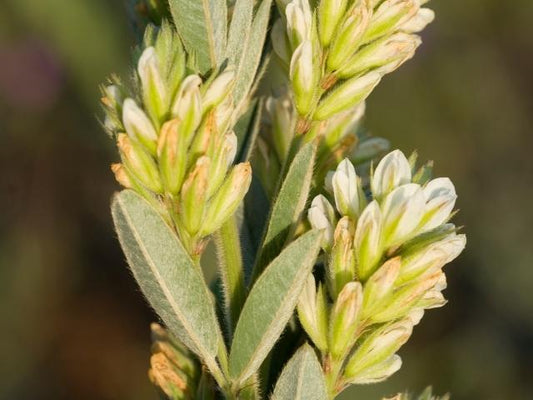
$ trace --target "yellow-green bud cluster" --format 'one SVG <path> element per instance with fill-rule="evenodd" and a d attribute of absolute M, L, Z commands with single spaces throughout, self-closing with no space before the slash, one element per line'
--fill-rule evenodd
<path fill-rule="evenodd" d="M 295 104 L 300 116 L 307 120 L 326 120 L 337 114 L 355 107 L 367 97 L 385 74 L 390 73 L 412 57 L 421 40 L 415 33 L 424 29 L 434 18 L 434 12 L 422 6 L 425 0 L 356 0 L 352 2 L 345 0 L 319 0 L 315 9 L 311 8 L 308 0 L 294 0 L 278 3 L 283 16 L 273 25 L 272 40 L 276 54 L 289 69 Z"/>
<path fill-rule="evenodd" d="M 298 307 L 300 319 L 310 338 L 332 363 L 331 371 L 337 371 L 332 383 L 332 390 L 339 391 L 347 384 L 376 382 L 387 378 L 401 366 L 401 360 L 395 353 L 409 337 L 413 326 L 419 322 L 425 309 L 439 307 L 447 303 L 441 292 L 447 287 L 442 267 L 460 255 L 466 244 L 465 236 L 457 233 L 454 225 L 449 222 L 457 196 L 452 182 L 447 178 L 428 179 L 427 165 L 415 171 L 415 159 L 409 161 L 398 149 L 383 157 L 370 178 L 369 188 L 364 187 L 351 162 L 345 159 L 328 175 L 325 193 L 314 198 L 308 211 L 308 220 L 312 227 L 323 232 L 322 243 L 326 273 L 325 284 L 319 283 L 317 291 L 314 279 L 310 280 Z"/>
<path fill-rule="evenodd" d="M 231 94 L 231 90 L 235 80 L 235 71 L 229 67 L 215 74 L 206 81 L 196 74 L 187 74 L 186 58 L 177 35 L 169 24 L 165 23 L 157 33 L 154 29 L 148 29 L 145 39 L 145 47 L 140 55 L 135 75 L 136 83 L 134 90 L 129 94 L 117 81 L 103 89 L 106 116 L 105 125 L 110 133 L 116 137 L 122 163 L 111 166 L 118 181 L 123 186 L 137 191 L 144 196 L 163 205 L 189 251 L 196 254 L 201 250 L 202 239 L 217 230 L 235 211 L 248 189 L 251 179 L 250 164 L 244 163 L 232 167 L 237 151 L 237 137 L 231 129 L 235 115 Z"/>
<path fill-rule="evenodd" d="M 152 323 L 151 328 L 152 344 L 150 362 L 150 368 L 148 374 L 150 379 L 167 398 L 173 400 L 181 400 L 196 399 L 199 391 L 204 389 L 202 386 L 202 370 L 194 355 L 175 339 L 169 335 L 168 331 L 157 323 Z"/>

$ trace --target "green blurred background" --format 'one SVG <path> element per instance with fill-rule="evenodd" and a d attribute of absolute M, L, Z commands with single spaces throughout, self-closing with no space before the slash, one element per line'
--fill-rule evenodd
<path fill-rule="evenodd" d="M 0 6 L 0 389 L 0 400 L 47 399 L 156 399 L 147 377 L 149 350 L 148 324 L 157 318 L 145 304 L 127 269 L 112 229 L 108 201 L 116 187 L 108 166 L 115 158 L 113 145 L 98 125 L 98 86 L 111 72 L 126 73 L 133 39 L 122 0 L 2 0 Z M 371 399 L 408 388 L 418 391 L 431 382 L 439 393 L 451 391 L 454 399 L 533 399 L 533 249 L 532 236 L 533 160 L 533 0 L 450 0 L 431 2 L 439 18 L 424 34 L 424 44 L 415 59 L 383 82 L 369 100 L 366 126 L 375 134 L 391 139 L 392 145 L 408 152 L 417 149 L 422 159 L 435 159 L 437 175 L 452 176 L 459 193 L 457 224 L 464 225 L 470 242 L 464 254 L 448 268 L 450 302 L 444 309 L 428 312 L 407 346 L 401 352 L 405 363 L 401 371 L 385 384 L 351 390 L 342 399 Z"/>

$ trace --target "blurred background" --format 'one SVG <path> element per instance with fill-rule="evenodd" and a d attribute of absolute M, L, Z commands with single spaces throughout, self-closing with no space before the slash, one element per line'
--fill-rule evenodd
<path fill-rule="evenodd" d="M 149 322 L 156 320 L 130 275 L 112 229 L 108 203 L 116 187 L 108 165 L 116 159 L 114 147 L 97 122 L 100 83 L 113 72 L 125 75 L 134 41 L 122 0 L 2 0 L 0 7 L 0 279 L 0 400 L 51 399 L 156 399 L 156 395 L 147 378 L 149 350 Z M 407 346 L 400 353 L 405 361 L 402 370 L 385 384 L 351 390 L 342 399 L 376 399 L 408 388 L 417 392 L 432 383 L 437 393 L 451 392 L 454 399 L 533 399 L 533 234 L 533 202 L 533 1 L 527 0 L 504 2 L 497 0 L 450 0 L 432 2 L 439 19 L 424 32 L 424 44 L 414 60 L 386 79 L 369 99 L 366 126 L 376 135 L 389 138 L 393 146 L 409 152 L 417 148 L 421 159 L 435 159 L 436 175 L 452 177 L 459 193 L 457 225 L 464 225 L 469 241 L 466 252 L 448 268 L 450 303 L 443 309 L 428 312 Z"/>

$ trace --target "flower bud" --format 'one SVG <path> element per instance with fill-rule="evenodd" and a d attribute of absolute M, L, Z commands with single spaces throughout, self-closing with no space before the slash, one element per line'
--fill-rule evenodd
<path fill-rule="evenodd" d="M 134 100 L 128 97 L 124 102 L 123 107 L 123 113 L 122 117 L 124 126 L 127 132 L 130 137 L 139 141 L 153 154 L 155 154 L 157 145 L 156 143 L 158 135 L 152 123 L 142 109 L 138 107 Z"/>
<path fill-rule="evenodd" d="M 322 248 L 326 250 L 332 246 L 333 242 L 334 225 L 336 224 L 335 212 L 332 206 L 324 195 L 319 195 L 314 198 L 308 211 L 308 220 L 313 229 L 316 229 L 322 231 Z"/>
<path fill-rule="evenodd" d="M 417 33 L 422 31 L 429 24 L 435 19 L 435 14 L 433 10 L 426 8 L 420 8 L 417 14 L 415 15 L 409 20 L 401 26 L 402 31 L 410 33 Z"/>
<path fill-rule="evenodd" d="M 466 236 L 462 234 L 460 235 L 453 234 L 422 249 L 410 254 L 409 253 L 404 257 L 404 261 L 398 283 L 403 283 L 414 279 L 424 274 L 432 274 L 439 270 L 446 264 L 450 262 L 460 254 L 466 245 Z"/>
<path fill-rule="evenodd" d="M 216 131 L 221 134 L 227 131 L 229 127 L 232 117 L 235 111 L 233 100 L 231 96 L 227 96 L 224 101 L 215 107 L 214 112 L 214 119 Z"/>
<path fill-rule="evenodd" d="M 157 386 L 170 398 L 186 398 L 185 393 L 189 390 L 188 385 L 187 378 L 181 374 L 179 370 L 167 359 L 163 353 L 156 353 L 151 356 L 150 361 L 149 379 Z"/>
<path fill-rule="evenodd" d="M 357 339 L 358 318 L 363 300 L 363 289 L 360 282 L 350 282 L 344 286 L 336 301 L 332 311 L 330 326 L 329 348 L 334 358 L 341 358 L 350 348 Z"/>
<path fill-rule="evenodd" d="M 381 382 L 387 379 L 401 368 L 402 362 L 401 358 L 395 354 L 390 357 L 384 361 L 380 363 L 368 368 L 360 373 L 355 377 L 350 380 L 350 384 L 371 384 Z"/>
<path fill-rule="evenodd" d="M 132 174 L 148 189 L 156 193 L 161 193 L 163 189 L 159 176 L 157 165 L 151 155 L 146 152 L 141 145 L 134 140 L 131 140 L 129 136 L 125 134 L 119 134 L 117 138 L 117 143 L 123 163 Z"/>
<path fill-rule="evenodd" d="M 443 295 L 440 291 L 436 290 L 431 290 L 426 292 L 419 302 L 417 303 L 417 307 L 425 309 L 431 309 L 443 307 L 447 302 Z"/>
<path fill-rule="evenodd" d="M 215 149 L 215 154 L 213 158 L 213 162 L 211 164 L 211 169 L 209 182 L 208 195 L 209 198 L 216 192 L 222 183 L 230 166 L 233 162 L 237 151 L 237 138 L 234 132 L 232 131 L 220 138 L 221 144 L 218 144 Z"/>
<path fill-rule="evenodd" d="M 347 159 L 344 159 L 338 166 L 332 178 L 332 183 L 336 206 L 341 215 L 349 216 L 354 219 L 358 218 L 360 207 L 360 202 L 359 197 L 360 191 L 360 181 L 351 162 Z"/>
<path fill-rule="evenodd" d="M 351 155 L 351 159 L 352 159 L 355 165 L 361 164 L 369 161 L 374 159 L 382 154 L 387 151 L 391 147 L 389 141 L 383 138 L 377 137 L 371 137 L 358 143 L 357 147 L 354 150 Z"/>
<path fill-rule="evenodd" d="M 381 75 L 375 72 L 371 72 L 361 77 L 356 77 L 348 80 L 342 83 L 331 91 L 326 97 L 321 100 L 313 117 L 316 120 L 323 120 L 329 118 L 335 114 L 355 106 L 366 99 L 381 79 Z"/>
<path fill-rule="evenodd" d="M 205 93 L 203 97 L 203 110 L 204 114 L 212 108 L 222 103 L 230 93 L 232 91 L 235 80 L 235 72 L 233 68 L 228 68 L 217 76 L 214 81 L 210 84 Z"/>
<path fill-rule="evenodd" d="M 181 199 L 180 216 L 183 224 L 191 236 L 195 235 L 199 230 L 203 222 L 207 199 L 208 174 L 211 160 L 205 156 L 201 156 L 196 162 L 194 168 L 183 184 L 181 192 Z"/>
<path fill-rule="evenodd" d="M 400 186 L 411 182 L 411 168 L 409 162 L 403 153 L 399 150 L 395 150 L 385 156 L 379 163 L 371 178 L 371 188 L 373 197 L 379 201 L 392 191 Z"/>
<path fill-rule="evenodd" d="M 422 189 L 426 200 L 425 212 L 419 227 L 420 231 L 428 231 L 446 222 L 454 208 L 456 199 L 457 197 L 454 185 L 449 178 L 439 178 L 432 180 Z"/>
<path fill-rule="evenodd" d="M 357 50 L 370 21 L 372 13 L 372 9 L 366 0 L 361 0 L 341 25 L 337 35 L 334 40 L 328 54 L 327 62 L 327 66 L 330 71 L 335 71 L 343 65 Z"/>
<path fill-rule="evenodd" d="M 297 308 L 299 319 L 303 327 L 317 348 L 323 352 L 327 351 L 328 313 L 325 294 L 321 285 L 320 285 L 317 293 L 315 280 L 313 274 L 310 274 L 308 279 L 300 296 Z"/>
<path fill-rule="evenodd" d="M 312 15 L 308 0 L 292 0 L 285 9 L 287 22 L 287 32 L 292 49 L 294 50 L 303 42 L 310 39 L 313 20 L 312 19 Z"/>
<path fill-rule="evenodd" d="M 390 36 L 385 37 L 366 46 L 353 55 L 345 65 L 338 70 L 338 75 L 344 78 L 348 78 L 352 76 L 358 75 L 368 70 L 379 68 L 379 72 L 383 74 L 391 72 L 413 56 L 416 49 L 421 43 L 419 36 L 399 32 Z"/>
<path fill-rule="evenodd" d="M 318 7 L 318 28 L 320 41 L 323 47 L 328 47 L 337 29 L 340 20 L 345 12 L 347 4 L 347 0 L 320 0 Z"/>
<path fill-rule="evenodd" d="M 206 236 L 219 229 L 228 218 L 232 216 L 246 194 L 251 182 L 251 168 L 249 162 L 239 164 L 235 166 L 218 191 L 211 200 L 206 216 L 204 225 L 202 228 L 202 235 Z"/>
<path fill-rule="evenodd" d="M 287 37 L 284 23 L 282 19 L 277 19 L 272 28 L 271 33 L 271 41 L 274 51 L 280 59 L 285 65 L 289 65 L 292 51 Z"/>
<path fill-rule="evenodd" d="M 329 281 L 331 288 L 332 297 L 335 299 L 337 295 L 348 282 L 354 280 L 355 276 L 356 263 L 353 245 L 354 227 L 353 223 L 349 217 L 343 217 L 337 225 L 334 237 L 334 244 L 331 250 L 328 262 Z"/>
<path fill-rule="evenodd" d="M 165 189 L 170 193 L 177 194 L 180 190 L 185 176 L 187 164 L 187 148 L 183 142 L 184 138 L 180 135 L 180 131 L 181 124 L 179 119 L 174 119 L 165 123 L 162 128 L 158 143 L 158 157 L 161 175 Z"/>
<path fill-rule="evenodd" d="M 435 274 L 422 280 L 402 286 L 395 290 L 394 293 L 386 298 L 379 312 L 374 312 L 370 317 L 371 321 L 375 323 L 382 323 L 391 321 L 405 316 L 414 308 L 418 308 L 417 304 L 428 290 L 434 287 L 436 283 L 440 278 L 439 274 Z"/>
<path fill-rule="evenodd" d="M 286 91 L 283 96 L 277 98 L 271 97 L 267 98 L 265 107 L 271 122 L 273 141 L 279 160 L 285 160 L 288 153 L 289 147 L 294 135 L 295 125 L 296 120 L 294 110 L 291 99 Z"/>
<path fill-rule="evenodd" d="M 309 40 L 305 40 L 295 51 L 292 57 L 290 67 L 290 78 L 295 96 L 295 102 L 298 112 L 302 115 L 306 115 L 311 109 L 314 99 L 314 92 L 316 88 L 317 72 L 314 65 L 312 44 Z"/>
<path fill-rule="evenodd" d="M 379 328 L 364 340 L 347 363 L 345 371 L 345 376 L 351 380 L 357 378 L 360 374 L 364 374 L 367 369 L 380 364 L 391 357 L 409 338 L 412 332 L 413 324 L 408 318 L 401 321 Z"/>
<path fill-rule="evenodd" d="M 419 0 L 386 0 L 381 3 L 375 12 L 366 32 L 363 39 L 363 43 L 368 43 L 378 38 L 386 35 L 400 28 L 403 24 L 411 19 L 419 11 Z"/>
<path fill-rule="evenodd" d="M 384 247 L 388 248 L 399 245 L 412 237 L 423 216 L 425 204 L 425 200 L 423 192 L 420 186 L 416 184 L 409 183 L 401 186 L 395 189 L 384 198 L 383 205 L 383 235 Z"/>
<path fill-rule="evenodd" d="M 193 137 L 193 133 L 198 127 L 201 121 L 202 113 L 202 102 L 200 92 L 201 79 L 196 75 L 190 75 L 183 80 L 176 96 L 172 109 L 172 116 L 181 119 L 180 135 L 183 136 L 185 145 L 188 146 Z"/>
<path fill-rule="evenodd" d="M 112 84 L 107 86 L 103 87 L 102 92 L 103 96 L 101 102 L 108 108 L 114 110 L 118 110 L 121 106 L 124 100 L 122 91 L 119 86 L 115 84 Z"/>
<path fill-rule="evenodd" d="M 144 104 L 147 108 L 154 119 L 158 121 L 162 118 L 167 111 L 168 105 L 168 100 L 167 89 L 160 72 L 159 67 L 159 62 L 154 47 L 148 47 L 143 52 L 139 60 L 137 69 L 143 91 L 143 96 Z"/>
<path fill-rule="evenodd" d="M 414 308 L 407 314 L 407 318 L 409 318 L 412 322 L 413 326 L 415 326 L 419 324 L 424 315 L 424 309 L 422 308 Z"/>
<path fill-rule="evenodd" d="M 348 135 L 357 131 L 357 129 L 365 113 L 365 102 L 362 102 L 356 106 L 341 113 L 335 115 L 331 118 L 325 121 L 321 121 L 318 125 L 324 125 L 323 129 L 316 134 L 322 136 L 326 147 L 329 151 L 335 148 L 342 139 Z"/>
<path fill-rule="evenodd" d="M 376 265 L 381 258 L 382 254 L 381 236 L 382 232 L 382 214 L 378 203 L 374 200 L 364 209 L 357 223 L 354 242 L 357 261 L 357 268 L 359 279 L 365 281 L 372 273 Z"/>
<path fill-rule="evenodd" d="M 114 163 L 111 165 L 111 169 L 114 174 L 116 180 L 119 184 L 125 188 L 130 189 L 133 187 L 132 182 L 129 176 L 128 175 L 127 171 L 123 164 L 119 163 Z"/>
<path fill-rule="evenodd" d="M 384 264 L 375 272 L 372 275 L 365 284 L 364 299 L 363 318 L 371 316 L 373 312 L 381 307 L 383 301 L 392 291 L 399 274 L 402 263 L 399 256 L 394 258 L 389 260 Z"/>

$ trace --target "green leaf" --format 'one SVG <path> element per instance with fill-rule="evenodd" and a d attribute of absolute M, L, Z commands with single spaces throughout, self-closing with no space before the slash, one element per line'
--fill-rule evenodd
<path fill-rule="evenodd" d="M 230 63 L 236 66 L 240 64 L 243 54 L 243 50 L 248 43 L 253 17 L 253 13 L 254 1 L 250 0 L 236 0 L 233 11 L 233 14 L 229 29 L 227 50 L 226 52 L 229 59 Z"/>
<path fill-rule="evenodd" d="M 314 351 L 308 344 L 304 344 L 289 361 L 283 370 L 276 384 L 271 400 L 327 400 L 328 398 L 325 381 L 321 366 Z"/>
<path fill-rule="evenodd" d="M 237 70 L 237 79 L 233 95 L 237 110 L 239 110 L 246 103 L 248 95 L 254 83 L 260 63 L 267 32 L 272 0 L 263 0 L 259 6 L 254 19 L 249 34 L 244 38 L 240 38 L 245 40 L 242 50 L 242 57 Z"/>
<path fill-rule="evenodd" d="M 230 375 L 239 386 L 255 373 L 279 337 L 292 314 L 301 291 L 308 276 L 311 272 L 320 247 L 320 233 L 316 231 L 310 231 L 299 238 L 291 244 L 269 265 L 253 287 L 244 306 L 234 334 L 229 361 L 229 369 Z"/>
<path fill-rule="evenodd" d="M 296 154 L 289 168 L 271 212 L 269 219 L 268 225 L 254 270 L 253 278 L 257 278 L 261 272 L 262 268 L 267 264 L 280 252 L 291 233 L 291 231 L 298 222 L 306 204 L 312 179 L 316 147 L 315 143 L 308 143 Z"/>
<path fill-rule="evenodd" d="M 227 28 L 227 7 L 226 0 L 169 0 L 169 4 L 175 25 L 186 49 L 189 54 L 194 54 L 196 58 L 196 62 L 200 73 L 204 73 L 222 64 L 225 59 Z"/>
<path fill-rule="evenodd" d="M 173 334 L 203 359 L 210 368 L 217 354 L 219 329 L 210 295 L 199 268 L 193 262 L 174 233 L 157 212 L 149 203 L 133 191 L 125 190 L 115 195 L 112 204 L 112 213 L 115 226 L 122 247 L 134 276 L 150 304 L 162 319 Z"/>

